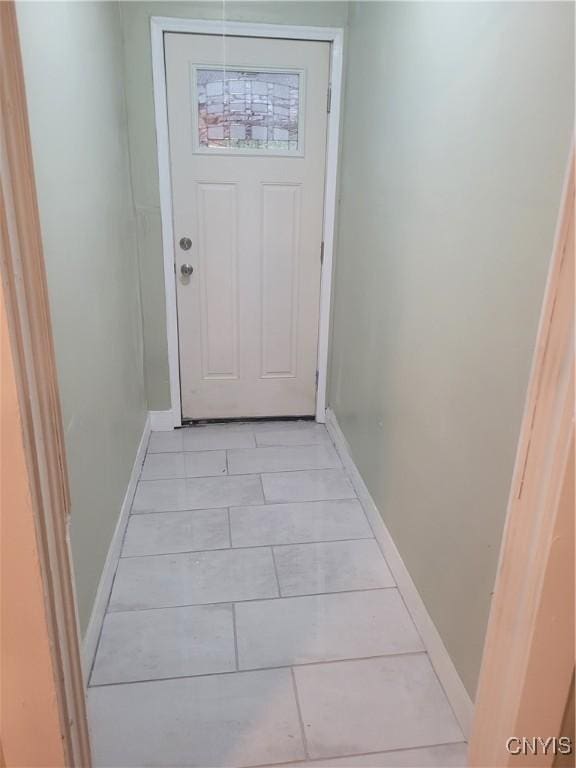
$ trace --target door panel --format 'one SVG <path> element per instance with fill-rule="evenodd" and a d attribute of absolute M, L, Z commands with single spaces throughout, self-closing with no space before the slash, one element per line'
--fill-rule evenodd
<path fill-rule="evenodd" d="M 199 309 L 201 333 L 201 367 L 203 379 L 223 378 L 238 379 L 238 296 L 237 207 L 237 187 L 233 184 L 198 184 L 198 279 L 200 286 Z"/>
<path fill-rule="evenodd" d="M 315 411 L 322 230 L 330 44 L 321 42 L 243 38 L 174 33 L 165 35 L 165 43 L 173 207 L 181 385 L 183 417 L 188 419 L 313 415 Z M 193 241 L 190 250 L 181 250 L 179 240 L 187 236 Z M 181 275 L 181 264 L 188 264 L 194 269 L 190 276 Z"/>
<path fill-rule="evenodd" d="M 298 254 L 300 226 L 300 207 L 301 185 L 263 184 L 261 194 L 262 246 L 262 358 L 261 377 L 296 377 L 297 365 L 298 275 Z"/>

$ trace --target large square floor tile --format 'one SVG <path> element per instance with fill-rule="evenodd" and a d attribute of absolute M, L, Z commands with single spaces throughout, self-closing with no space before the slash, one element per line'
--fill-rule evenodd
<path fill-rule="evenodd" d="M 297 768 L 467 768 L 467 743 L 459 743 L 395 751 L 374 753 L 300 763 Z"/>
<path fill-rule="evenodd" d="M 226 451 L 215 451 L 202 451 L 183 453 L 148 453 L 145 459 L 141 476 L 142 480 L 213 476 L 221 475 L 226 473 Z"/>
<path fill-rule="evenodd" d="M 423 650 L 422 642 L 396 588 L 371 591 L 291 598 L 243 603 L 236 606 L 236 625 L 240 668 L 249 669 L 364 657 Z"/>
<path fill-rule="evenodd" d="M 140 477 L 140 480 L 151 480 L 181 478 L 185 478 L 184 452 L 148 452 L 145 458 Z"/>
<path fill-rule="evenodd" d="M 99 768 L 185 768 L 208 768 L 212 766 L 244 766 L 303 760 L 304 753 L 292 678 L 289 670 L 264 671 L 90 688 L 88 699 L 95 766 Z"/>
<path fill-rule="evenodd" d="M 340 460 L 333 446 L 327 443 L 318 445 L 287 447 L 262 447 L 250 449 L 232 450 L 228 452 L 228 470 L 230 474 L 244 474 L 312 469 L 337 468 L 341 466 Z"/>
<path fill-rule="evenodd" d="M 324 425 L 307 422 L 286 423 L 276 422 L 266 429 L 258 428 L 255 429 L 256 442 L 258 446 L 294 446 L 332 443 Z"/>
<path fill-rule="evenodd" d="M 114 611 L 239 601 L 275 597 L 278 593 L 271 552 L 265 548 L 223 550 L 182 554 L 127 558 L 120 559 L 110 600 L 110 610 Z"/>
<path fill-rule="evenodd" d="M 130 516 L 123 546 L 122 557 L 174 553 L 192 551 L 229 548 L 230 542 L 227 512 L 224 508 L 204 510 L 142 514 Z"/>
<path fill-rule="evenodd" d="M 155 431 L 151 433 L 147 451 L 149 453 L 172 452 L 179 452 L 183 451 L 183 429 L 175 429 L 168 431 Z"/>
<path fill-rule="evenodd" d="M 341 541 L 282 546 L 273 548 L 282 596 L 298 595 L 379 588 L 394 586 L 395 582 L 374 538 L 355 541 Z"/>
<path fill-rule="evenodd" d="M 235 648 L 232 605 L 219 605 L 108 613 L 105 619 L 91 680 L 92 685 L 226 672 L 235 671 Z"/>
<path fill-rule="evenodd" d="M 230 515 L 233 546 L 251 546 L 275 544 L 285 544 L 335 540 L 372 538 L 372 532 L 359 501 L 355 499 L 343 500 L 274 504 L 244 507 L 234 507 L 230 509 Z"/>
<path fill-rule="evenodd" d="M 187 502 L 191 509 L 206 507 L 220 507 L 258 503 L 263 501 L 262 486 L 258 475 L 244 475 L 236 477 L 202 478 L 187 480 Z"/>
<path fill-rule="evenodd" d="M 355 493 L 349 480 L 342 469 L 326 469 L 322 470 L 314 470 L 270 473 L 262 475 L 262 481 L 267 502 L 287 502 L 325 500 L 355 498 Z"/>
<path fill-rule="evenodd" d="M 195 451 L 225 449 L 248 448 L 256 446 L 253 430 L 250 424 L 223 424 L 217 425 L 190 427 L 182 430 L 183 434 L 183 445 L 185 451 Z"/>
<path fill-rule="evenodd" d="M 162 479 L 161 480 L 139 481 L 132 505 L 131 513 L 169 511 L 176 511 L 188 509 L 186 501 L 186 479 Z"/>
<path fill-rule="evenodd" d="M 256 475 L 244 475 L 240 476 L 205 477 L 186 479 L 139 481 L 132 508 L 133 513 L 189 510 L 207 508 L 225 507 L 233 505 L 250 505 L 264 502 L 260 477 Z"/>
<path fill-rule="evenodd" d="M 294 670 L 304 726 L 310 757 L 318 758 L 423 746 L 463 741 L 462 734 L 428 659 L 426 654 L 412 654 L 298 667 Z"/>

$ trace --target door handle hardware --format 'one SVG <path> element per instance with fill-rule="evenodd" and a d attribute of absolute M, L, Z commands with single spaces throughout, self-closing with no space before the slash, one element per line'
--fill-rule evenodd
<path fill-rule="evenodd" d="M 192 245 L 192 240 L 188 237 L 182 237 L 179 242 L 180 247 L 181 249 L 186 251 L 190 249 Z"/>
<path fill-rule="evenodd" d="M 182 275 L 188 277 L 186 276 L 190 276 L 193 272 L 193 266 L 189 264 L 185 263 L 181 265 L 180 270 Z"/>

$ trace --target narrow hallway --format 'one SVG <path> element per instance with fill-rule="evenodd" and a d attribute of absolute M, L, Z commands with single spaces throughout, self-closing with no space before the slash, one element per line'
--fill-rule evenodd
<path fill-rule="evenodd" d="M 399 768 L 512 768 L 575 743 L 563 730 L 574 672 L 573 516 L 574 312 L 574 116 L 574 2 L 242 1 L 155 0 L 5 0 L 0 6 L 0 237 L 5 358 L 13 368 L 12 397 L 2 399 L 6 457 L 0 467 L 20 496 L 2 509 L 4 537 L 2 692 L 11 717 L 0 722 L 0 768 L 262 768 L 276 766 Z"/>
<path fill-rule="evenodd" d="M 89 704 L 95 766 L 248 766 L 311 761 L 316 765 L 373 765 L 377 754 L 379 766 L 464 766 L 466 753 L 461 732 L 381 552 L 355 490 L 324 425 L 304 421 L 216 425 L 152 433 L 125 536 L 90 681 Z"/>

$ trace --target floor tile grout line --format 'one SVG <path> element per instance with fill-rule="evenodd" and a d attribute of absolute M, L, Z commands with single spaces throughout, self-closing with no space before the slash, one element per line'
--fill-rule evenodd
<path fill-rule="evenodd" d="M 334 502 L 348 502 L 357 501 L 361 509 L 371 531 L 371 537 L 375 538 L 372 528 L 367 520 L 366 515 L 359 498 L 355 495 L 354 497 L 323 499 L 267 502 L 267 501 L 250 504 L 229 504 L 228 507 L 236 509 L 248 509 L 255 507 L 284 506 L 298 504 L 322 504 Z M 226 508 L 226 505 L 212 507 L 204 507 L 181 509 L 155 510 L 149 510 L 138 512 L 130 511 L 130 515 L 168 514 L 182 512 L 192 512 L 213 511 Z M 171 478 L 174 479 L 199 479 L 197 478 Z"/>
<path fill-rule="evenodd" d="M 263 503 L 264 506 L 268 503 L 266 495 L 264 488 L 262 473 L 259 473 L 259 477 L 262 495 Z"/>
<path fill-rule="evenodd" d="M 343 470 L 342 465 L 332 466 L 309 467 L 305 467 L 282 469 L 267 470 L 265 469 L 253 470 L 245 472 L 233 472 L 228 475 L 231 477 L 242 477 L 257 474 L 280 474 L 298 472 L 325 471 L 334 470 Z M 191 480 L 196 478 L 187 478 Z"/>
<path fill-rule="evenodd" d="M 264 544 L 233 545 L 203 549 L 180 550 L 176 551 L 152 553 L 135 555 L 121 555 L 119 559 L 135 559 L 145 557 L 154 557 L 173 556 L 181 554 L 197 554 L 207 552 L 239 551 L 253 549 L 265 549 L 269 547 L 281 548 L 282 547 L 317 545 L 318 544 L 331 544 L 375 541 L 374 536 L 367 536 L 365 537 L 305 541 L 301 541 L 285 543 L 274 543 L 272 542 Z M 222 508 L 229 514 L 231 514 L 229 508 Z M 231 541 L 231 527 L 228 534 Z M 377 550 L 381 553 L 380 549 Z"/>
<path fill-rule="evenodd" d="M 152 678 L 95 684 L 90 684 L 89 688 L 97 688 L 114 687 L 122 685 L 133 685 L 147 683 L 154 683 L 177 680 L 189 680 L 201 678 L 209 678 L 220 677 L 224 675 L 241 675 L 280 670 L 286 670 L 338 664 L 343 664 L 356 662 L 412 656 L 429 656 L 425 650 L 418 650 L 414 651 L 401 651 L 384 654 L 310 661 L 310 662 L 291 663 L 273 666 L 241 668 L 235 671 L 225 670 L 226 671 L 196 674 L 180 675 L 175 675 L 164 677 Z"/>
<path fill-rule="evenodd" d="M 385 587 L 373 587 L 361 589 L 343 590 L 332 592 L 312 593 L 264 597 L 249 598 L 244 600 L 226 600 L 217 602 L 201 603 L 188 603 L 172 605 L 161 605 L 150 607 L 127 608 L 107 610 L 110 613 L 130 613 L 142 611 L 150 611 L 162 609 L 183 608 L 189 608 L 205 606 L 216 606 L 227 605 L 233 602 L 237 604 L 253 603 L 257 602 L 283 600 L 311 597 L 316 597 L 345 594 L 352 594 L 368 592 L 374 592 L 394 589 L 399 590 L 396 584 Z"/>
<path fill-rule="evenodd" d="M 228 549 L 238 549 L 233 546 L 232 539 L 231 517 L 230 514 L 230 507 L 226 507 L 226 514 L 228 533 L 229 545 Z M 197 551 L 211 551 L 209 550 L 194 550 Z"/>
<path fill-rule="evenodd" d="M 322 502 L 343 501 L 350 501 L 359 500 L 357 496 L 352 496 L 336 497 L 325 499 L 293 499 L 288 501 L 274 500 L 268 500 L 264 495 L 264 501 L 258 501 L 251 504 L 222 504 L 212 507 L 179 508 L 159 509 L 149 509 L 141 511 L 137 511 L 131 510 L 130 514 L 134 515 L 157 514 L 179 512 L 184 512 L 207 511 L 226 508 L 226 506 L 233 507 L 268 506 L 279 504 L 292 504 Z M 245 475 L 242 477 L 258 477 L 259 475 L 254 475 Z M 187 480 L 199 478 L 172 478 L 177 479 Z M 233 478 L 238 476 L 231 475 L 227 477 Z M 155 481 L 143 481 L 146 482 L 157 482 Z"/>
<path fill-rule="evenodd" d="M 350 479 L 342 465 L 336 466 L 306 467 L 287 469 L 263 470 L 254 470 L 246 472 L 238 472 L 226 474 L 221 473 L 204 475 L 159 477 L 148 479 L 140 479 L 138 483 L 147 483 L 177 480 L 194 480 L 217 477 L 228 477 L 232 478 L 239 477 L 255 476 L 264 474 L 269 475 L 302 472 L 315 472 L 338 471 L 345 475 L 347 479 Z"/>
<path fill-rule="evenodd" d="M 277 586 L 278 590 L 278 594 L 279 598 L 283 597 L 277 565 L 273 546 L 270 546 L 271 555 L 275 576 Z"/>
<path fill-rule="evenodd" d="M 224 472 L 220 471 L 212 474 L 177 476 L 168 476 L 149 478 L 142 478 L 138 483 L 148 483 L 162 481 L 162 482 L 184 480 L 184 481 L 191 480 L 207 479 L 221 477 L 240 477 L 240 475 L 228 475 Z"/>
<path fill-rule="evenodd" d="M 301 732 L 301 734 L 305 759 L 309 759 L 310 757 L 302 712 L 298 691 L 295 673 L 294 666 L 290 666 L 290 670 L 293 688 L 296 706 Z"/>
<path fill-rule="evenodd" d="M 387 749 L 382 749 L 377 751 L 348 753 L 344 754 L 333 754 L 328 756 L 316 757 L 311 757 L 305 760 L 277 763 L 272 766 L 268 763 L 263 763 L 244 766 L 241 768 L 291 768 L 292 765 L 296 768 L 308 762 L 317 763 L 321 763 L 330 760 L 336 760 L 360 757 L 367 757 L 385 754 L 392 754 L 398 752 L 416 751 L 439 747 L 453 746 L 468 743 L 464 739 L 459 741 L 445 742 Z"/>
<path fill-rule="evenodd" d="M 236 605 L 233 601 L 232 606 L 233 635 L 234 639 L 235 657 L 235 663 L 236 671 L 240 672 L 239 659 L 238 639 L 237 626 Z"/>
<path fill-rule="evenodd" d="M 258 444 L 256 435 L 254 435 L 255 440 L 253 445 L 226 447 L 207 447 L 191 448 L 183 446 L 181 450 L 153 450 L 147 449 L 146 455 L 161 455 L 187 453 L 213 452 L 224 450 L 252 450 L 264 448 L 305 448 L 329 445 L 333 445 L 330 437 L 316 442 L 306 443 L 287 444 L 283 443 L 262 445 Z"/>

